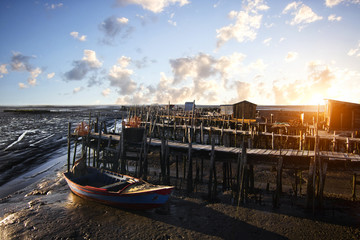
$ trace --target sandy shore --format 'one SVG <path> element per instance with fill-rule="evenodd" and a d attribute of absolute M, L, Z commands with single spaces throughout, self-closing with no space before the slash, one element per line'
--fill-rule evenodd
<path fill-rule="evenodd" d="M 250 198 L 246 204 L 239 206 L 232 204 L 230 191 L 218 193 L 218 202 L 210 203 L 202 198 L 206 193 L 206 185 L 198 186 L 198 192 L 190 195 L 179 189 L 174 192 L 167 209 L 152 210 L 143 212 L 123 210 L 83 200 L 71 193 L 61 173 L 58 172 L 16 193 L 0 202 L 0 239 L 360 239 L 360 203 L 349 201 L 349 192 L 346 186 L 340 182 L 340 186 L 334 186 L 334 193 L 326 198 L 324 210 L 313 215 L 312 211 L 306 211 L 303 206 L 304 195 L 296 199 L 285 191 L 281 199 L 281 206 L 274 210 L 272 206 L 271 192 L 263 191 L 261 204 L 254 198 Z M 332 179 L 331 173 L 326 183 L 333 186 L 332 181 L 338 183 L 339 178 L 344 178 L 344 182 L 348 182 L 347 176 L 334 175 Z M 261 178 L 261 172 L 256 176 Z"/>

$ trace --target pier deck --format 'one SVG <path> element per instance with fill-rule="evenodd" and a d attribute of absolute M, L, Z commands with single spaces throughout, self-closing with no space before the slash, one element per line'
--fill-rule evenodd
<path fill-rule="evenodd" d="M 275 150 L 269 149 L 258 149 L 247 149 L 246 154 L 251 155 L 281 157 L 279 156 L 292 157 L 314 157 L 315 153 L 314 151 L 305 150 L 285 149 L 279 149 Z M 319 151 L 318 156 L 322 158 L 326 158 L 330 160 L 341 160 L 355 162 L 360 162 L 360 154 L 325 151 Z M 220 146 L 215 146 L 215 152 L 237 154 L 241 153 L 241 148 Z M 168 144 L 169 148 L 181 150 L 187 150 L 190 144 L 178 142 L 168 140 Z M 211 145 L 192 143 L 192 151 L 204 151 L 211 152 Z M 111 136 L 113 141 L 120 141 L 120 136 L 112 134 L 102 134 L 101 137 L 104 140 L 109 140 Z M 152 138 L 150 146 L 155 147 L 161 147 L 161 140 L 156 138 Z M 91 133 L 89 137 L 99 139 L 99 134 L 97 133 Z M 148 140 L 149 143 L 149 137 Z"/>

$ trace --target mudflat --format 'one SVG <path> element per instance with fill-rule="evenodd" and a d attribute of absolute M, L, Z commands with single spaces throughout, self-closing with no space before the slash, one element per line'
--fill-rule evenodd
<path fill-rule="evenodd" d="M 0 239 L 360 239 L 360 206 L 359 201 L 351 201 L 351 174 L 328 172 L 326 183 L 324 209 L 313 211 L 304 207 L 305 195 L 295 197 L 291 192 L 291 177 L 285 173 L 283 181 L 284 186 L 279 208 L 272 207 L 272 191 L 264 189 L 267 182 L 273 183 L 268 179 L 275 179 L 272 172 L 255 169 L 255 186 L 260 190 L 258 194 L 250 195 L 246 203 L 237 205 L 233 203 L 230 190 L 222 191 L 220 185 L 216 200 L 211 202 L 206 199 L 207 189 L 206 183 L 196 185 L 195 192 L 188 195 L 184 189 L 187 185 L 183 181 L 172 178 L 171 183 L 177 187 L 173 194 L 169 203 L 164 208 L 148 211 L 131 211 L 108 206 L 82 199 L 71 193 L 60 171 L 55 173 L 28 187 L 0 201 Z M 157 176 L 152 176 L 152 180 L 156 182 Z"/>

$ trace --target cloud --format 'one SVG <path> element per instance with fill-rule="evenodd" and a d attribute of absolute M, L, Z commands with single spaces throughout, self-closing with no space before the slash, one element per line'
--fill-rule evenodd
<path fill-rule="evenodd" d="M 28 86 L 26 84 L 22 83 L 18 83 L 19 88 L 21 89 L 28 88 Z"/>
<path fill-rule="evenodd" d="M 326 6 L 331 8 L 344 2 L 344 3 L 355 4 L 360 4 L 360 1 L 358 0 L 326 0 L 325 4 Z"/>
<path fill-rule="evenodd" d="M 31 86 L 35 86 L 37 82 L 37 78 L 42 72 L 43 71 L 39 68 L 37 68 L 33 69 L 30 73 L 30 75 L 28 79 L 28 84 Z"/>
<path fill-rule="evenodd" d="M 326 6 L 328 7 L 332 7 L 337 5 L 344 1 L 345 0 L 326 0 L 325 3 Z"/>
<path fill-rule="evenodd" d="M 49 4 L 47 3 L 46 2 L 45 7 L 50 10 L 55 10 L 55 9 L 63 7 L 63 3 L 53 4 Z"/>
<path fill-rule="evenodd" d="M 111 86 L 118 88 L 118 93 L 126 95 L 131 94 L 135 92 L 137 85 L 131 78 L 132 74 L 133 74 L 133 70 L 127 68 L 131 61 L 131 59 L 127 57 L 123 56 L 122 57 L 118 59 L 118 63 L 115 65 L 113 65 L 109 72 L 108 77 Z"/>
<path fill-rule="evenodd" d="M 102 31 L 105 35 L 106 36 L 102 39 L 102 43 L 111 45 L 115 39 L 118 35 L 121 35 L 121 38 L 124 39 L 128 37 L 134 30 L 134 28 L 128 25 L 129 21 L 128 19 L 124 17 L 120 18 L 114 17 L 116 16 L 111 16 L 103 21 L 99 26 L 100 31 Z"/>
<path fill-rule="evenodd" d="M 106 88 L 106 89 L 102 91 L 102 95 L 105 97 L 107 97 L 111 92 L 110 88 Z"/>
<path fill-rule="evenodd" d="M 11 64 L 11 69 L 14 71 L 27 71 L 29 72 L 33 69 L 32 65 L 28 62 L 32 59 L 36 57 L 30 56 L 25 56 L 18 52 L 13 52 L 13 57 L 12 55 L 10 66 Z"/>
<path fill-rule="evenodd" d="M 352 56 L 357 55 L 355 56 L 360 57 L 360 51 L 359 53 L 360 47 L 360 42 L 359 42 L 358 46 L 355 48 L 349 50 L 347 54 L 348 56 Z"/>
<path fill-rule="evenodd" d="M 134 60 L 133 62 L 138 69 L 142 69 L 148 67 L 149 63 L 156 63 L 156 60 L 152 59 L 153 60 L 149 60 L 148 57 L 144 57 L 140 60 Z"/>
<path fill-rule="evenodd" d="M 118 0 L 116 1 L 119 6 L 124 6 L 132 4 L 136 4 L 141 6 L 144 9 L 151 11 L 155 13 L 159 13 L 163 11 L 164 9 L 170 5 L 178 3 L 179 6 L 181 7 L 187 4 L 189 4 L 189 1 L 187 0 Z"/>
<path fill-rule="evenodd" d="M 178 24 L 174 21 L 173 20 L 175 14 L 173 12 L 170 16 L 170 19 L 168 21 L 169 24 L 175 26 Z"/>
<path fill-rule="evenodd" d="M 196 57 L 191 57 L 181 58 L 170 60 L 170 64 L 172 68 L 174 75 L 174 84 L 179 83 L 189 77 L 197 79 L 203 78 L 207 78 L 212 75 L 216 74 L 216 71 L 214 67 L 215 59 L 211 56 L 207 54 L 199 53 Z"/>
<path fill-rule="evenodd" d="M 301 30 L 310 23 L 323 19 L 323 17 L 319 16 L 315 13 L 314 13 L 310 7 L 306 5 L 301 2 L 292 2 L 285 7 L 282 13 L 284 14 L 288 14 L 289 13 L 294 16 L 290 23 L 290 25 L 297 25 L 299 26 L 299 30 Z"/>
<path fill-rule="evenodd" d="M 55 75 L 55 73 L 53 72 L 48 74 L 47 75 L 47 79 L 52 79 Z"/>
<path fill-rule="evenodd" d="M 268 38 L 264 40 L 263 43 L 264 45 L 269 46 L 272 39 L 273 38 Z"/>
<path fill-rule="evenodd" d="M 296 52 L 288 52 L 287 56 L 285 57 L 285 61 L 290 62 L 296 60 L 296 59 L 298 55 L 298 53 Z"/>
<path fill-rule="evenodd" d="M 88 36 L 85 35 L 81 35 L 80 37 L 79 33 L 74 31 L 75 32 L 71 32 L 70 34 L 73 38 L 78 40 L 81 41 L 86 41 L 86 37 Z"/>
<path fill-rule="evenodd" d="M 231 11 L 228 15 L 230 19 L 235 19 L 235 23 L 221 28 L 216 30 L 217 34 L 217 48 L 220 48 L 223 44 L 232 39 L 236 39 L 239 42 L 251 41 L 255 40 L 257 35 L 257 31 L 261 25 L 262 15 L 257 12 L 261 11 L 265 11 L 270 8 L 264 4 L 262 0 L 256 0 L 254 1 L 247 1 L 248 4 L 243 7 L 244 10 L 239 12 L 235 11 Z"/>
<path fill-rule="evenodd" d="M 8 64 L 3 64 L 1 65 L 0 66 L 0 78 L 3 78 L 5 76 L 2 74 L 8 74 L 7 65 Z"/>
<path fill-rule="evenodd" d="M 34 87 L 37 83 L 37 78 L 42 72 L 42 71 L 39 67 L 35 68 L 28 62 L 36 57 L 32 56 L 25 56 L 18 52 L 14 52 L 11 61 L 10 65 L 12 70 L 15 71 L 25 72 L 29 72 L 29 76 L 27 80 L 29 85 Z"/>
<path fill-rule="evenodd" d="M 84 87 L 78 87 L 73 89 L 73 94 L 76 94 L 81 91 L 84 90 Z"/>
<path fill-rule="evenodd" d="M 330 15 L 329 14 L 328 21 L 334 22 L 335 21 L 341 21 L 342 17 L 340 16 L 336 17 L 336 15 L 334 14 Z"/>
<path fill-rule="evenodd" d="M 93 71 L 99 69 L 102 65 L 102 63 L 96 58 L 96 54 L 95 51 L 91 50 L 84 50 L 84 57 L 80 60 L 74 61 L 73 64 L 74 68 L 64 74 L 66 80 L 81 80 L 85 77 L 88 72 Z"/>
<path fill-rule="evenodd" d="M 148 24 L 149 23 L 155 23 L 158 19 L 159 18 L 155 15 L 147 16 L 149 15 L 142 15 L 136 14 L 136 17 L 140 19 L 142 26 L 144 26 Z"/>
<path fill-rule="evenodd" d="M 216 104 L 228 102 L 233 93 L 237 93 L 236 91 L 237 87 L 236 83 L 240 78 L 247 79 L 243 82 L 253 81 L 249 76 L 255 75 L 258 76 L 266 69 L 267 65 L 260 59 L 245 65 L 244 63 L 245 55 L 240 53 L 234 52 L 233 54 L 217 58 L 209 54 L 201 53 L 191 56 L 169 60 L 169 63 L 172 70 L 173 76 L 168 76 L 164 73 L 160 73 L 160 82 L 155 86 L 152 85 L 148 86 L 141 84 L 135 88 L 132 94 L 122 94 L 117 100 L 117 104 L 140 104 L 145 102 L 150 103 L 165 103 L 169 102 L 176 103 L 182 103 L 186 101 L 194 100 L 207 104 Z M 243 95 L 247 93 L 244 89 Z"/>

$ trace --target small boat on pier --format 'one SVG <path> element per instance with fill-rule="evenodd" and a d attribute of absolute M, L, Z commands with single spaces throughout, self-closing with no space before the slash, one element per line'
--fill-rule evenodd
<path fill-rule="evenodd" d="M 170 186 L 160 186 L 151 184 L 140 179 L 106 170 L 90 167 L 86 167 L 85 173 L 78 175 L 73 172 L 68 172 L 64 173 L 65 180 L 73 193 L 83 198 L 88 199 L 108 205 L 129 209 L 140 210 L 146 210 L 160 207 L 166 203 L 167 203 L 174 187 Z"/>

